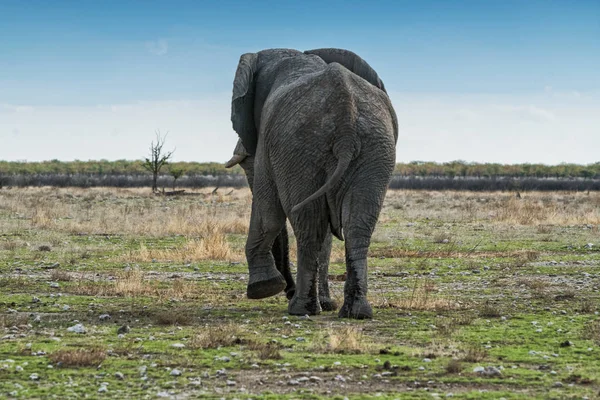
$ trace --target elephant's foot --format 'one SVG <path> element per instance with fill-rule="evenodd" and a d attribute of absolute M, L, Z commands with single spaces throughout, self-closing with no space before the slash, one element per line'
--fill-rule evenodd
<path fill-rule="evenodd" d="M 321 310 L 321 306 L 319 302 L 316 298 L 301 298 L 298 296 L 294 296 L 290 301 L 288 305 L 288 310 L 289 314 L 294 315 L 316 315 L 320 314 Z"/>
<path fill-rule="evenodd" d="M 265 268 L 253 273 L 251 271 L 247 291 L 247 297 L 250 299 L 260 299 L 276 295 L 286 288 L 286 282 L 283 276 L 273 267 Z"/>
<path fill-rule="evenodd" d="M 335 311 L 338 307 L 338 303 L 329 297 L 323 297 L 319 296 L 319 302 L 323 311 Z"/>
<path fill-rule="evenodd" d="M 338 314 L 339 318 L 369 319 L 371 319 L 373 314 L 372 309 L 369 303 L 365 297 L 359 297 L 352 300 L 345 299 L 344 303 Z"/>

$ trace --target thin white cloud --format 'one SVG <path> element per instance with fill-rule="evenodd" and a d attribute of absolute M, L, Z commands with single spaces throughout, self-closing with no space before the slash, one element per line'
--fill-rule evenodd
<path fill-rule="evenodd" d="M 532 105 L 528 105 L 526 106 L 510 106 L 507 108 L 508 112 L 513 113 L 519 118 L 523 120 L 532 121 L 542 123 L 555 121 L 556 117 L 552 112 L 543 108 Z"/>
<path fill-rule="evenodd" d="M 158 40 L 146 42 L 146 49 L 151 53 L 155 55 L 160 56 L 167 54 L 169 48 L 167 40 L 163 39 L 158 39 Z"/>

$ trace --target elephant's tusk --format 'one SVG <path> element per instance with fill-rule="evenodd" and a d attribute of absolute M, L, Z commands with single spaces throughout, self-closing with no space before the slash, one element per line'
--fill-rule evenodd
<path fill-rule="evenodd" d="M 247 156 L 248 155 L 235 154 L 229 161 L 225 163 L 225 168 L 230 168 L 238 164 L 244 160 Z"/>

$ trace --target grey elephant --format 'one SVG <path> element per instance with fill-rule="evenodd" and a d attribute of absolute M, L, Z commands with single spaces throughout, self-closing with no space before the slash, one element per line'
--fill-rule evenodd
<path fill-rule="evenodd" d="M 272 249 L 288 218 L 298 242 L 298 267 L 295 292 L 288 305 L 288 313 L 296 315 L 320 313 L 318 267 L 319 254 L 327 245 L 328 231 L 345 242 L 347 277 L 344 292 L 344 302 L 339 312 L 339 317 L 372 318 L 372 310 L 367 298 L 367 251 L 395 163 L 395 147 L 398 131 L 396 115 L 382 83 L 373 69 L 354 53 L 339 49 L 321 49 L 304 52 L 288 49 L 272 49 L 241 55 L 234 79 L 231 121 L 247 153 L 253 157 L 252 211 L 246 251 L 249 269 L 248 298 L 264 298 L 278 293 L 286 287 L 286 280 L 276 266 Z"/>

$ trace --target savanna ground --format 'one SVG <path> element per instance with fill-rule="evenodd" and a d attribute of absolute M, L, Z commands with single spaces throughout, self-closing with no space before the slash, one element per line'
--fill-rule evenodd
<path fill-rule="evenodd" d="M 333 312 L 307 318 L 286 315 L 287 301 L 283 295 L 259 301 L 245 299 L 247 268 L 243 255 L 251 198 L 248 190 L 219 189 L 181 197 L 154 196 L 143 190 L 43 188 L 0 190 L 0 397 L 17 398 L 332 398 L 467 398 L 471 399 L 528 398 L 598 398 L 600 394 L 600 193 L 522 193 L 519 199 L 512 193 L 389 191 L 370 249 L 369 296 L 374 308 L 373 321 L 341 320 Z M 329 278 L 334 296 L 341 303 L 344 283 L 343 243 L 335 241 Z"/>

